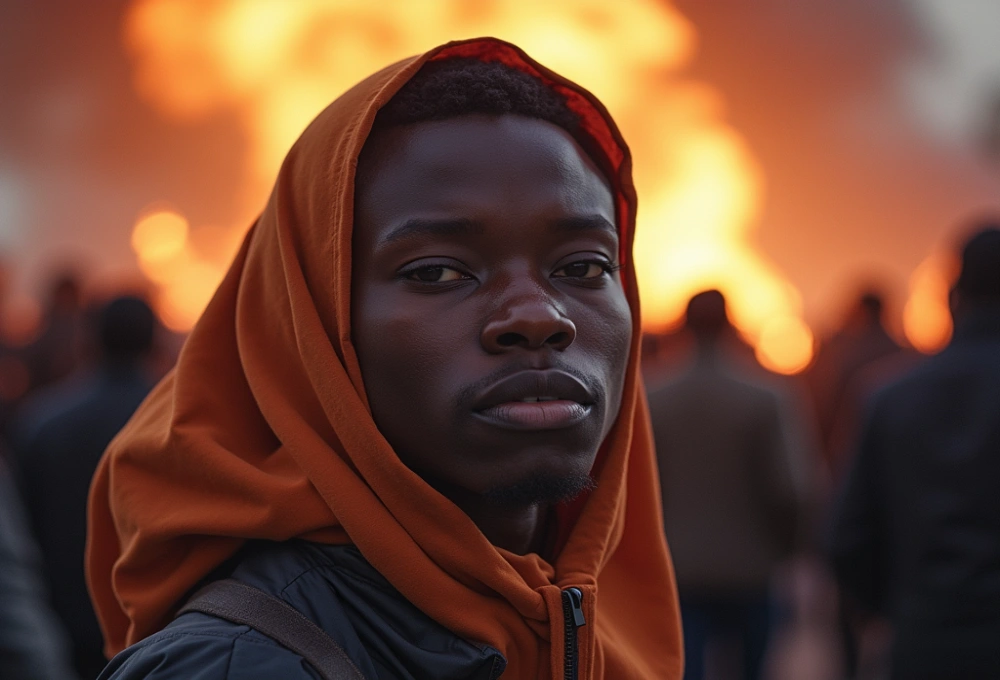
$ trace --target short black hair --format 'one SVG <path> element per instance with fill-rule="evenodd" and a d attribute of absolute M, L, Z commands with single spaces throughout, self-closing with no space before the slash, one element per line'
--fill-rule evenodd
<path fill-rule="evenodd" d="M 468 115 L 515 115 L 542 120 L 553 124 L 567 132 L 595 164 L 606 179 L 613 184 L 614 169 L 593 138 L 583 130 L 581 116 L 571 109 L 564 97 L 538 77 L 500 62 L 456 57 L 426 63 L 378 112 L 373 125 L 372 136 L 385 129 L 415 123 L 452 119 Z"/>
<path fill-rule="evenodd" d="M 404 85 L 377 114 L 374 125 L 376 129 L 429 121 L 442 120 L 475 114 L 496 115 L 517 115 L 544 120 L 564 129 L 579 140 L 581 127 L 580 117 L 569 108 L 564 98 L 537 77 L 502 63 L 468 58 L 452 58 L 425 63 L 411 80 Z"/>
<path fill-rule="evenodd" d="M 879 292 L 872 290 L 868 290 L 861 294 L 858 300 L 858 306 L 870 319 L 881 319 L 884 307 L 884 302 L 882 296 Z"/>
<path fill-rule="evenodd" d="M 154 313 L 146 301 L 136 296 L 123 296 L 114 299 L 106 304 L 97 312 L 96 327 L 100 348 L 105 358 L 115 360 L 135 360 L 152 350 L 156 323 Z"/>
<path fill-rule="evenodd" d="M 696 294 L 690 298 L 686 308 L 685 325 L 689 330 L 699 336 L 718 336 L 730 325 L 727 313 L 727 304 L 725 296 L 718 289 L 710 289 Z"/>
<path fill-rule="evenodd" d="M 962 297 L 973 302 L 981 302 L 1000 303 L 1000 220 L 981 221 L 976 232 L 964 245 L 961 256 L 961 270 L 955 288 Z"/>

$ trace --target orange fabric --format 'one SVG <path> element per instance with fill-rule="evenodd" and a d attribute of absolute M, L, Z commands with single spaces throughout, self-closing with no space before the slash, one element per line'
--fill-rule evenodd
<path fill-rule="evenodd" d="M 507 679 L 562 677 L 562 587 L 577 586 L 585 592 L 587 625 L 580 629 L 581 678 L 679 678 L 681 643 L 672 570 L 663 535 L 653 449 L 638 365 L 640 323 L 635 278 L 629 257 L 623 270 L 635 328 L 621 412 L 595 466 L 596 490 L 561 513 L 567 541 L 553 565 L 534 555 L 518 556 L 492 546 L 465 514 L 403 465 L 378 431 L 370 415 L 349 328 L 354 167 L 377 110 L 428 60 L 458 55 L 501 61 L 540 76 L 567 98 L 615 172 L 623 250 L 630 253 L 635 209 L 629 152 L 605 109 L 588 93 L 537 64 L 512 45 L 488 38 L 449 44 L 381 70 L 347 92 L 318 116 L 289 152 L 266 207 L 184 347 L 175 369 L 155 390 L 109 448 L 91 486 L 88 580 L 111 655 L 163 627 L 191 588 L 250 539 L 284 540 L 296 537 L 327 543 L 351 542 L 408 599 L 440 623 L 464 637 L 496 646 L 508 659 Z"/>

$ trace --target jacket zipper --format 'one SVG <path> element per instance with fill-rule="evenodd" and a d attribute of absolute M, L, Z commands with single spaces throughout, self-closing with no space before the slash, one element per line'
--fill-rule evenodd
<path fill-rule="evenodd" d="M 562 590 L 562 599 L 564 618 L 564 680 L 577 680 L 578 676 L 579 655 L 578 644 L 578 628 L 586 624 L 582 606 L 582 590 L 573 587 Z"/>

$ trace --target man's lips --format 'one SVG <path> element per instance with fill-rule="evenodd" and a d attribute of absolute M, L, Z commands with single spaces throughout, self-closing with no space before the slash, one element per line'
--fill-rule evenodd
<path fill-rule="evenodd" d="M 570 427 L 584 420 L 592 410 L 595 399 L 590 390 L 578 379 L 570 374 L 556 370 L 526 370 L 507 377 L 495 383 L 478 398 L 474 409 L 477 416 L 497 426 L 520 430 L 546 430 Z"/>
<path fill-rule="evenodd" d="M 531 431 L 561 429 L 575 425 L 584 420 L 591 412 L 593 406 L 567 400 L 530 403 L 520 402 L 509 402 L 475 412 L 476 416 L 493 424 L 510 429 Z"/>

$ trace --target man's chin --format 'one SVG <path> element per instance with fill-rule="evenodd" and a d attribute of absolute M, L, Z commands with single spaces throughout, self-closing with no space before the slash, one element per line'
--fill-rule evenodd
<path fill-rule="evenodd" d="M 533 505 L 552 505 L 573 500 L 585 492 L 592 490 L 597 485 L 589 474 L 581 473 L 579 474 L 536 474 L 518 481 L 505 484 L 499 484 L 489 489 L 483 496 L 485 500 L 499 508 L 515 508 Z"/>

